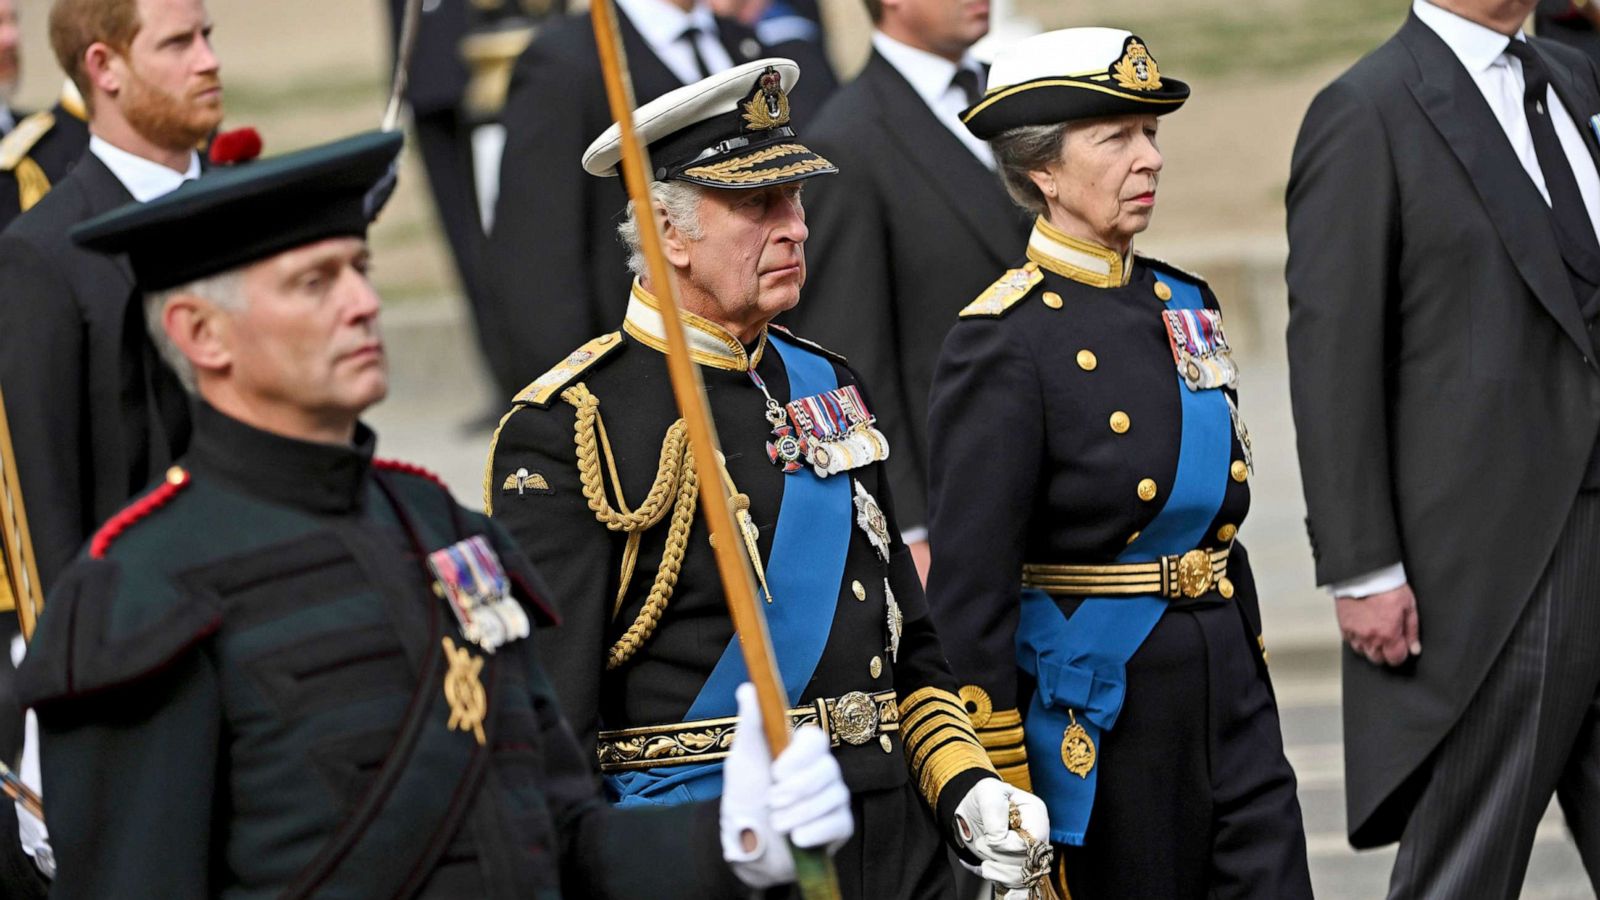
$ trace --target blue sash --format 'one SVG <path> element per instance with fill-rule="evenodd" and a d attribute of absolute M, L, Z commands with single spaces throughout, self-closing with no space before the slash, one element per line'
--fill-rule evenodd
<path fill-rule="evenodd" d="M 791 707 L 796 704 L 813 675 L 829 638 L 852 533 L 853 501 L 849 476 L 820 479 L 809 466 L 783 477 L 783 493 L 766 572 L 775 602 L 765 607 L 769 630 Z M 721 762 L 699 765 L 660 768 L 605 776 L 605 781 L 618 806 L 673 805 L 721 796 Z M 728 645 L 685 716 L 687 721 L 734 716 L 736 712 L 735 690 L 748 676 L 737 636 Z M 839 387 L 831 362 L 769 330 L 768 342 L 779 354 L 788 374 L 791 398 L 810 396 Z"/>
<path fill-rule="evenodd" d="M 1075 718 L 1099 749 L 1103 734 L 1113 728 L 1125 698 L 1125 666 L 1162 617 L 1169 601 L 1161 597 L 1086 598 L 1068 619 L 1049 595 L 1037 589 L 1023 590 L 1017 640 L 1018 665 L 1038 682 L 1025 722 L 1025 741 L 1033 789 L 1049 806 L 1052 842 L 1082 846 L 1094 799 L 1099 762 L 1082 778 L 1067 770 L 1061 756 L 1063 734 Z M 1172 488 L 1160 513 L 1117 558 L 1118 563 L 1148 562 L 1165 555 L 1180 554 L 1199 547 L 1220 507 L 1227 487 L 1231 458 L 1232 422 L 1222 390 L 1190 391 L 1175 371 L 1174 378 L 1181 401 L 1182 425 L 1178 464 Z M 1203 309 L 1203 298 L 1197 286 L 1158 272 L 1154 277 L 1172 290 L 1171 309 Z"/>

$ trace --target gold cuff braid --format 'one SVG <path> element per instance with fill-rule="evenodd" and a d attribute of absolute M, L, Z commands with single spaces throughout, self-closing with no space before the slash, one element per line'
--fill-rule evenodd
<path fill-rule="evenodd" d="M 912 693 L 900 703 L 901 730 L 905 753 L 922 794 L 930 806 L 936 807 L 943 788 L 955 777 L 975 768 L 990 772 L 995 771 L 981 745 L 960 699 L 952 693 L 933 687 L 924 687 Z"/>
<path fill-rule="evenodd" d="M 1027 756 L 1021 715 L 1017 709 L 990 711 L 982 726 L 976 729 L 978 739 L 1001 778 L 1020 789 L 1031 791 L 1031 778 L 1027 764 Z"/>
<path fill-rule="evenodd" d="M 596 519 L 608 529 L 628 534 L 612 616 L 619 614 L 631 583 L 643 533 L 658 524 L 670 509 L 671 519 L 663 552 L 650 592 L 633 623 L 608 651 L 607 669 L 616 669 L 633 656 L 653 634 L 674 591 L 688 543 L 698 499 L 698 483 L 685 422 L 679 418 L 668 430 L 662 445 L 656 476 L 642 505 L 630 510 L 623 496 L 620 476 L 600 414 L 598 399 L 581 382 L 561 393 L 562 399 L 575 407 L 574 436 L 578 469 L 584 498 Z M 606 494 L 600 458 L 602 453 L 620 511 L 612 506 Z"/>

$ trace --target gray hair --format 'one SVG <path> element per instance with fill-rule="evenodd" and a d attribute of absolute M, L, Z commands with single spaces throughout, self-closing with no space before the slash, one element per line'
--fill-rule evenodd
<path fill-rule="evenodd" d="M 197 297 L 228 311 L 239 311 L 244 307 L 243 269 L 236 268 L 168 289 L 146 293 L 143 300 L 146 328 L 161 358 L 173 370 L 188 393 L 196 394 L 197 386 L 193 366 L 167 334 L 163 322 L 165 308 L 169 302 L 181 296 Z"/>
<path fill-rule="evenodd" d="M 1065 138 L 1072 122 L 1063 122 L 1049 125 L 1030 125 L 1013 128 L 1001 133 L 990 141 L 1004 186 L 1014 202 L 1035 215 L 1044 215 L 1047 211 L 1047 205 L 1043 194 L 1029 176 L 1029 172 L 1042 170 L 1062 158 Z"/>
<path fill-rule="evenodd" d="M 690 183 L 653 181 L 650 185 L 651 198 L 663 207 L 669 220 L 690 240 L 698 240 L 703 236 L 698 208 L 705 188 Z M 645 276 L 647 265 L 643 251 L 636 211 L 630 202 L 626 219 L 617 226 L 618 234 L 629 253 L 628 267 L 636 276 Z"/>

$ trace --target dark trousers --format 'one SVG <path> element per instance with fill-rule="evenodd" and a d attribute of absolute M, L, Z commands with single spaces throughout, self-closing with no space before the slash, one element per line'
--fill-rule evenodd
<path fill-rule="evenodd" d="M 926 804 L 910 782 L 897 788 L 858 792 L 851 798 L 856 833 L 834 856 L 842 900 L 957 900 L 945 843 L 932 820 Z M 791 887 L 767 891 L 766 900 L 797 900 L 799 892 Z"/>
<path fill-rule="evenodd" d="M 1254 640 L 1237 605 L 1215 604 L 1169 609 L 1127 666 L 1127 697 L 1116 725 L 1101 741 L 1097 790 L 1084 847 L 1055 847 L 1073 900 L 1260 898 L 1266 900 L 1311 898 L 1304 832 L 1293 772 L 1285 757 L 1276 705 Z"/>
<path fill-rule="evenodd" d="M 1550 562 L 1507 641 L 1467 709 L 1430 759 L 1419 799 L 1404 830 L 1390 884 L 1389 898 L 1513 898 L 1519 895 L 1530 856 L 1535 830 L 1553 794 L 1557 797 L 1591 880 L 1600 891 L 1600 674 L 1600 492 L 1583 492 L 1578 496 Z"/>

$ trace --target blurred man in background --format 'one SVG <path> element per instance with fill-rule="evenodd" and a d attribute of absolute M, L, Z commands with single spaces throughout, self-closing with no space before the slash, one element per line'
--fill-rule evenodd
<path fill-rule="evenodd" d="M 60 99 L 52 109 L 30 113 L 9 106 L 21 80 L 20 32 L 16 0 L 0 0 L 0 231 L 18 215 L 38 202 L 56 181 L 63 177 L 80 155 L 87 143 L 86 113 L 80 96 L 69 80 L 65 83 Z"/>
<path fill-rule="evenodd" d="M 926 497 L 930 438 L 926 426 L 929 389 L 938 352 L 960 309 L 978 295 L 1027 240 L 1030 222 L 1007 197 L 995 172 L 992 151 L 961 124 L 958 114 L 981 97 L 986 71 L 968 52 L 990 30 L 988 0 L 866 0 L 875 24 L 872 54 L 860 75 L 827 103 L 811 128 L 818 150 L 837 163 L 841 174 L 810 189 L 807 199 L 814 281 L 795 317 L 797 329 L 840 351 L 863 373 L 895 451 L 887 463 L 905 538 L 924 580 L 928 565 Z"/>

